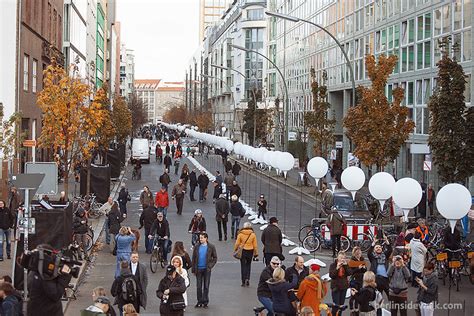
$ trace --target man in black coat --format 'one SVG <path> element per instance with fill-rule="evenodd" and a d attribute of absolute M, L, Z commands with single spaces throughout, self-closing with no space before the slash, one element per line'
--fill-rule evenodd
<path fill-rule="evenodd" d="M 278 226 L 278 221 L 276 217 L 270 217 L 270 223 L 264 230 L 261 236 L 261 240 L 263 244 L 263 250 L 264 254 L 265 264 L 270 264 L 270 260 L 274 255 L 282 259 L 282 248 L 281 244 L 283 239 L 281 231 Z"/>
<path fill-rule="evenodd" d="M 192 201 L 196 201 L 194 197 L 194 193 L 197 186 L 198 186 L 198 182 L 195 170 L 194 168 L 190 174 L 189 174 L 190 192 L 190 200 Z"/>
<path fill-rule="evenodd" d="M 309 274 L 309 268 L 304 265 L 304 258 L 301 256 L 296 256 L 295 258 L 294 265 L 286 269 L 285 274 L 285 278 L 288 282 L 292 282 L 294 277 L 297 276 L 298 278 L 298 283 L 293 289 L 297 291 L 301 283 Z M 296 301 L 297 299 L 294 293 L 295 292 L 290 292 L 289 296 L 290 296 L 291 301 Z"/>
<path fill-rule="evenodd" d="M 235 195 L 236 195 L 239 199 L 242 194 L 242 191 L 240 187 L 237 182 L 237 181 L 234 180 L 231 187 L 230 188 L 230 196 Z"/>
<path fill-rule="evenodd" d="M 133 304 L 136 311 L 139 311 L 140 303 L 140 297 L 142 294 L 142 289 L 140 283 L 139 278 L 131 273 L 129 266 L 129 262 L 123 260 L 120 264 L 120 274 L 113 282 L 111 289 L 111 295 L 116 298 L 114 304 L 118 305 L 119 310 L 122 310 L 123 306 L 127 304 Z M 135 290 L 131 298 L 126 299 L 125 296 L 128 296 L 123 292 L 123 288 L 127 288 L 122 284 L 129 281 L 136 284 L 134 286 Z"/>
<path fill-rule="evenodd" d="M 170 232 L 169 223 L 166 218 L 164 218 L 163 214 L 160 210 L 157 214 L 157 219 L 153 223 L 148 238 L 152 239 L 156 237 L 162 239 L 158 241 L 161 248 L 163 252 L 163 259 L 167 262 L 167 255 L 169 251 L 170 246 L 170 242 L 169 238 L 170 236 Z"/>
<path fill-rule="evenodd" d="M 166 154 L 163 161 L 164 164 L 166 169 L 170 170 L 170 166 L 172 165 L 172 160 L 170 156 L 168 155 L 170 154 Z"/>
<path fill-rule="evenodd" d="M 157 296 L 161 300 L 160 307 L 160 314 L 162 315 L 177 316 L 184 315 L 184 308 L 176 310 L 171 308 L 172 302 L 176 307 L 177 303 L 184 302 L 183 294 L 186 290 L 185 280 L 176 272 L 176 268 L 170 264 L 166 269 L 166 274 L 160 282 L 158 288 L 156 292 Z"/>
<path fill-rule="evenodd" d="M 163 186 L 168 190 L 168 186 L 171 181 L 170 177 L 168 173 L 169 169 L 167 167 L 164 171 L 164 173 L 160 176 L 159 181 L 162 185 Z"/>
<path fill-rule="evenodd" d="M 197 179 L 199 187 L 199 201 L 202 202 L 205 200 L 206 191 L 209 183 L 209 179 L 203 170 L 201 173 Z"/>
<path fill-rule="evenodd" d="M 139 222 L 140 224 L 139 230 L 140 229 L 144 227 L 145 232 L 145 236 L 149 236 L 151 231 L 151 230 L 153 224 L 156 219 L 156 210 L 153 206 L 149 206 L 143 210 L 140 216 Z M 145 240 L 145 245 L 146 253 L 147 253 L 151 254 L 153 243 L 149 238 L 144 238 Z"/>
<path fill-rule="evenodd" d="M 281 260 L 276 256 L 274 256 L 266 267 L 265 267 L 260 276 L 258 285 L 257 290 L 257 297 L 259 301 L 260 301 L 267 311 L 269 313 L 273 314 L 272 294 L 269 288 L 267 281 L 273 277 L 273 270 L 281 266 Z"/>
<path fill-rule="evenodd" d="M 120 213 L 119 208 L 117 202 L 113 202 L 112 206 L 110 210 L 107 214 L 107 216 L 108 220 L 106 222 L 108 226 L 108 229 L 111 240 L 110 247 L 110 251 L 112 254 L 114 247 L 115 249 L 115 238 L 117 234 L 118 234 L 121 227 L 121 223 L 124 219 L 121 212 Z"/>
<path fill-rule="evenodd" d="M 87 251 L 86 247 L 88 227 L 88 220 L 83 209 L 78 209 L 74 217 L 73 222 L 73 228 L 74 238 L 75 242 L 79 245 L 79 260 L 82 260 L 83 256 L 87 259 Z"/>
<path fill-rule="evenodd" d="M 227 229 L 228 215 L 230 211 L 230 207 L 228 202 L 225 197 L 225 194 L 221 194 L 215 203 L 216 215 L 216 220 L 217 224 L 219 241 L 222 241 L 222 229 L 224 233 L 224 239 L 226 242 L 227 238 Z"/>

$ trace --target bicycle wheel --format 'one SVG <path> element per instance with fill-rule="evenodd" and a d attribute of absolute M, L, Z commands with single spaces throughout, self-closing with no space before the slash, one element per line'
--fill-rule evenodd
<path fill-rule="evenodd" d="M 304 248 L 311 252 L 313 252 L 317 251 L 320 247 L 321 242 L 320 242 L 319 238 L 318 238 L 312 234 L 308 234 L 303 240 L 302 244 Z"/>
<path fill-rule="evenodd" d="M 303 242 L 304 238 L 310 233 L 311 233 L 312 229 L 311 225 L 305 225 L 301 227 L 298 233 L 298 240 L 301 242 Z"/>
<path fill-rule="evenodd" d="M 455 283 L 456 287 L 456 291 L 459 292 L 459 285 L 461 281 L 461 276 L 458 269 L 456 269 L 454 273 L 454 279 L 453 279 Z"/>
<path fill-rule="evenodd" d="M 154 248 L 152 251 L 150 258 L 150 269 L 152 273 L 155 273 L 157 270 L 159 258 L 159 253 L 157 248 Z"/>
<path fill-rule="evenodd" d="M 85 245 L 86 251 L 90 251 L 92 249 L 93 245 L 93 240 L 91 236 L 87 234 L 86 235 L 86 241 Z"/>
<path fill-rule="evenodd" d="M 344 236 L 341 236 L 341 250 L 345 252 L 347 252 L 351 247 L 351 241 L 348 237 Z"/>
<path fill-rule="evenodd" d="M 352 239 L 352 248 L 354 248 L 356 246 L 360 247 L 361 251 L 363 252 L 367 252 L 370 247 L 372 243 L 372 237 L 368 234 L 364 233 L 360 233 L 359 235 L 358 233 L 354 239 Z"/>

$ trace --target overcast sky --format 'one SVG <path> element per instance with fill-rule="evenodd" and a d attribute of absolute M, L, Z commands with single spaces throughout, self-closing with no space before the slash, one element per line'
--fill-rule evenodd
<path fill-rule="evenodd" d="M 163 79 L 167 81 L 180 81 L 184 80 L 186 66 L 198 47 L 199 37 L 198 29 L 199 25 L 199 0 L 117 0 L 117 20 L 121 22 L 121 41 L 125 43 L 127 47 L 135 51 L 135 79 Z"/>

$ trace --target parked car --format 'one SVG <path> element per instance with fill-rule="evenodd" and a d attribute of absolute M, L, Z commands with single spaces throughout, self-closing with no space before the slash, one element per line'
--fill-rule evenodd
<path fill-rule="evenodd" d="M 353 200 L 351 192 L 343 189 L 338 189 L 333 193 L 334 201 L 334 205 L 342 216 L 348 218 L 359 218 L 363 219 L 373 217 L 369 211 L 366 199 L 362 194 L 356 193 L 355 200 Z"/>

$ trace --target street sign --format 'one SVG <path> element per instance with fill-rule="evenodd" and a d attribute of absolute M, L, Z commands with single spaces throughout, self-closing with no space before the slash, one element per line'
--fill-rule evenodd
<path fill-rule="evenodd" d="M 330 160 L 336 160 L 337 158 L 337 151 L 336 149 L 332 149 L 330 153 Z"/>
<path fill-rule="evenodd" d="M 431 171 L 432 167 L 432 162 L 430 161 L 424 161 L 423 166 L 423 170 L 426 171 Z"/>
<path fill-rule="evenodd" d="M 58 171 L 58 165 L 54 162 L 26 162 L 25 165 L 25 174 L 44 174 L 45 176 L 38 188 L 36 194 L 45 194 L 49 195 L 52 194 L 56 194 L 58 190 L 58 183 L 57 179 Z"/>
<path fill-rule="evenodd" d="M 22 217 L 23 218 L 19 218 L 19 222 L 18 225 L 20 233 L 23 234 L 25 231 L 25 229 L 28 229 L 28 233 L 31 234 L 35 234 L 35 227 L 36 221 L 35 223 L 35 218 L 28 218 L 28 221 L 26 218 Z"/>
<path fill-rule="evenodd" d="M 35 147 L 36 145 L 36 140 L 24 140 L 23 142 L 23 146 L 26 147 Z"/>

